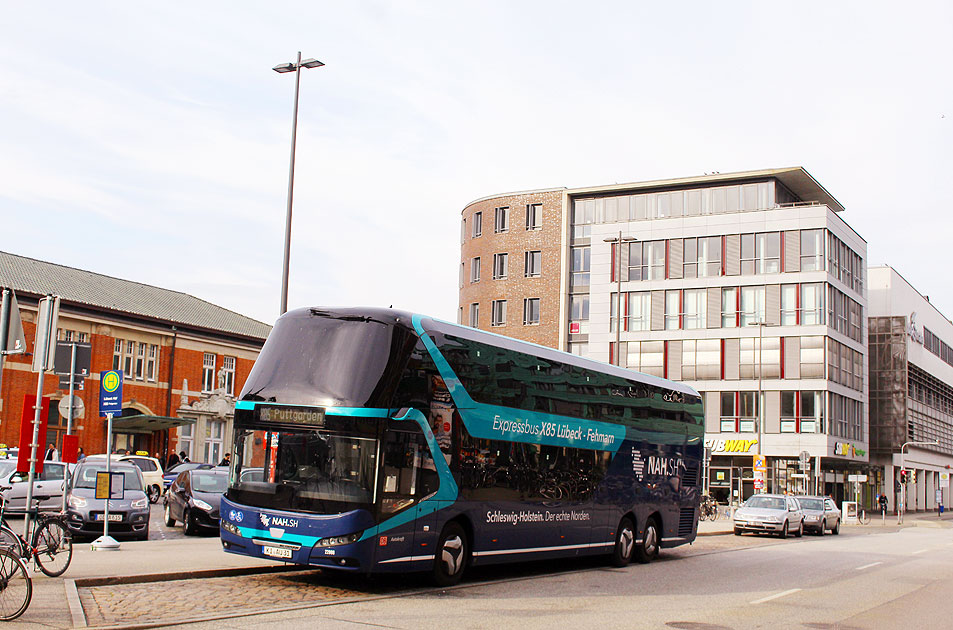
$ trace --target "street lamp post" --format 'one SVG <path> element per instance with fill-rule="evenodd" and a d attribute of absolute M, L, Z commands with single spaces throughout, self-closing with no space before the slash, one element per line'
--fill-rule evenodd
<path fill-rule="evenodd" d="M 616 327 L 615 362 L 616 366 L 621 366 L 621 351 L 620 336 L 622 324 L 621 315 L 621 308 L 622 296 L 621 292 L 622 260 L 622 242 L 627 243 L 637 241 L 637 238 L 628 236 L 623 237 L 621 231 L 619 231 L 618 237 L 610 237 L 604 238 L 604 242 L 614 244 L 618 244 L 618 252 L 616 272 L 617 282 L 617 307 L 616 311 L 617 319 Z"/>
<path fill-rule="evenodd" d="M 325 65 L 321 62 L 312 58 L 302 61 L 300 50 L 295 63 L 286 63 L 275 66 L 273 70 L 279 73 L 296 72 L 293 114 L 293 121 L 291 139 L 291 146 L 286 219 L 282 279 L 280 314 L 284 314 L 287 310 L 287 302 L 290 256 L 291 227 L 292 215 L 294 173 L 297 117 L 299 96 L 300 72 L 301 68 L 315 68 Z"/>
<path fill-rule="evenodd" d="M 758 407 L 757 424 L 757 433 L 758 437 L 757 444 L 757 455 L 762 455 L 763 425 L 764 416 L 763 385 L 763 363 L 762 359 L 763 345 L 763 327 L 772 325 L 763 320 L 753 322 L 749 322 L 748 325 L 753 326 L 758 326 L 759 333 L 758 356 L 758 390 L 757 403 Z M 765 477 L 763 484 L 767 486 L 767 481 Z"/>
<path fill-rule="evenodd" d="M 939 439 L 927 441 L 909 441 L 902 444 L 900 456 L 900 469 L 901 471 L 905 470 L 904 453 L 904 449 L 909 445 L 939 445 Z M 901 489 L 900 496 L 900 504 L 898 507 L 898 524 L 902 524 L 905 510 L 905 505 L 906 499 L 905 495 L 906 479 L 904 482 L 900 484 Z"/>

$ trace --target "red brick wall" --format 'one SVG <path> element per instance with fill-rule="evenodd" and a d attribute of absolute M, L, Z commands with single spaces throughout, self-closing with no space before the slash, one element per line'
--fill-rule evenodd
<path fill-rule="evenodd" d="M 74 432 L 79 438 L 79 444 L 87 454 L 102 453 L 106 448 L 106 420 L 99 416 L 99 372 L 113 368 L 115 336 L 92 333 L 91 377 L 86 379 L 85 389 L 75 393 L 83 399 L 85 410 L 84 416 L 74 421 Z M 15 447 L 19 441 L 21 414 L 24 396 L 29 396 L 31 401 L 35 400 L 38 375 L 30 371 L 31 357 L 22 355 L 12 355 L 5 357 L 0 398 L 4 399 L 0 414 L 0 442 Z M 132 406 L 133 400 L 138 408 L 146 407 L 152 415 L 165 416 L 167 411 L 169 366 L 172 358 L 171 345 L 160 345 L 157 382 L 148 382 L 125 379 L 123 387 L 124 407 Z M 176 390 L 171 396 L 170 415 L 175 416 L 180 402 L 182 379 L 188 379 L 190 392 L 201 390 L 203 351 L 187 349 L 177 346 L 175 353 L 175 362 L 172 386 Z M 235 395 L 239 393 L 253 365 L 253 360 L 236 357 L 235 380 Z M 55 400 L 67 397 L 68 392 L 58 389 L 59 377 L 48 372 L 44 378 L 43 395 Z M 24 318 L 23 325 L 28 349 L 33 347 L 36 324 Z M 163 446 L 157 433 L 150 450 L 156 451 Z M 221 367 L 225 355 L 236 356 L 228 352 L 218 353 L 216 367 Z M 170 449 L 175 448 L 173 431 Z M 210 342 L 208 352 L 218 345 Z M 196 396 L 191 396 L 189 402 L 195 402 Z"/>
<path fill-rule="evenodd" d="M 462 218 L 466 220 L 466 228 L 461 249 L 461 261 L 463 265 L 463 285 L 459 293 L 459 307 L 463 308 L 461 323 L 469 326 L 469 305 L 479 302 L 479 328 L 515 338 L 555 348 L 559 348 L 559 303 L 562 260 L 562 210 L 563 190 L 549 191 L 498 196 L 471 203 L 462 211 Z M 541 250 L 541 277 L 524 278 L 524 251 Z M 523 298 L 540 298 L 540 324 L 536 325 L 523 325 Z M 527 204 L 542 204 L 542 221 L 540 230 L 525 230 L 526 208 Z M 504 326 L 491 326 L 491 301 L 507 299 L 507 320 Z M 508 232 L 494 233 L 495 208 L 508 205 L 510 211 Z M 493 280 L 494 253 L 508 253 L 508 278 Z M 472 258 L 481 257 L 481 274 L 479 283 L 470 283 Z M 472 234 L 473 214 L 482 212 L 482 236 L 474 238 Z"/>

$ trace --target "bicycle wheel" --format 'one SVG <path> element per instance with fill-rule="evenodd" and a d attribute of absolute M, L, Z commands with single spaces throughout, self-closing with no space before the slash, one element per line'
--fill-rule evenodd
<path fill-rule="evenodd" d="M 867 514 L 865 510 L 861 510 L 858 516 L 859 523 L 863 525 L 866 525 L 870 523 L 870 518 Z"/>
<path fill-rule="evenodd" d="M 7 621 L 15 619 L 22 615 L 28 607 L 32 598 L 32 582 L 26 566 L 19 557 L 6 548 L 0 548 L 0 620 Z"/>
<path fill-rule="evenodd" d="M 17 556 L 22 558 L 24 554 L 23 544 L 19 536 L 7 525 L 0 525 L 0 546 L 8 549 L 17 555 Z"/>
<path fill-rule="evenodd" d="M 63 574 L 67 569 L 70 563 L 72 555 L 72 542 L 70 533 L 62 522 L 54 519 L 45 521 L 35 532 L 33 539 L 34 558 L 42 571 L 52 578 Z"/>

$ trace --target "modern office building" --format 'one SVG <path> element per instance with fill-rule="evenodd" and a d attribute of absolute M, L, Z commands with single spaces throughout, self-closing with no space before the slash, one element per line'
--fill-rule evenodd
<path fill-rule="evenodd" d="M 894 509 L 901 497 L 900 469 L 907 468 L 907 477 L 904 490 L 907 510 L 934 510 L 938 504 L 950 506 L 950 471 L 953 464 L 953 324 L 895 270 L 887 266 L 869 268 L 869 309 L 870 435 L 871 462 L 884 468 L 890 508 Z"/>
<path fill-rule="evenodd" d="M 749 496 L 755 489 L 754 455 L 766 456 L 766 491 L 818 491 L 843 499 L 853 498 L 852 474 L 868 474 L 868 482 L 859 488 L 868 504 L 883 481 L 867 464 L 866 243 L 841 217 L 844 207 L 803 168 L 796 167 L 573 189 L 560 188 L 490 196 L 470 203 L 462 211 L 459 319 L 462 323 L 690 384 L 703 394 L 706 406 L 706 441 L 712 453 L 708 484 L 719 500 Z"/>

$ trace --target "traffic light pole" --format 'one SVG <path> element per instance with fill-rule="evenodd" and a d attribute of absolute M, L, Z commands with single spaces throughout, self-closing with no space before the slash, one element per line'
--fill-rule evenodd
<path fill-rule="evenodd" d="M 900 456 L 901 493 L 901 502 L 898 511 L 898 524 L 903 524 L 903 516 L 905 511 L 906 499 L 905 495 L 906 493 L 907 473 L 905 468 L 904 453 L 905 448 L 909 445 L 939 445 L 939 439 L 928 441 L 909 441 L 902 444 Z"/>

